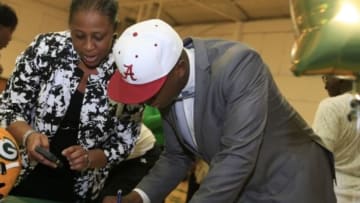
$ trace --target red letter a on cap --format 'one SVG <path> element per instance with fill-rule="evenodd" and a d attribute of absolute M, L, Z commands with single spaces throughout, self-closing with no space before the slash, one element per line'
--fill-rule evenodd
<path fill-rule="evenodd" d="M 125 65 L 123 66 L 127 69 L 126 70 L 123 74 L 123 78 L 126 79 L 127 79 L 128 75 L 131 79 L 131 80 L 135 81 L 138 79 L 134 78 L 134 74 L 135 75 L 132 70 L 132 65 Z"/>

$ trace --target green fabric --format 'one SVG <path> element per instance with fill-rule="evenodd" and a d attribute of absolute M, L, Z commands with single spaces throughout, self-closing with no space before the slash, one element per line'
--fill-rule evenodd
<path fill-rule="evenodd" d="M 156 138 L 158 144 L 162 145 L 164 144 L 163 129 L 162 125 L 162 121 L 160 113 L 158 109 L 154 107 L 146 105 L 144 110 L 143 117 L 143 122 L 154 134 Z"/>

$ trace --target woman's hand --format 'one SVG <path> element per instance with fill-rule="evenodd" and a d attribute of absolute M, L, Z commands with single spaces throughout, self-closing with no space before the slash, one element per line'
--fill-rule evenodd
<path fill-rule="evenodd" d="M 48 137 L 45 135 L 39 132 L 35 132 L 31 133 L 27 138 L 25 143 L 24 143 L 29 157 L 30 163 L 38 162 L 39 163 L 46 165 L 50 167 L 56 168 L 57 166 L 56 164 L 50 161 L 43 156 L 37 152 L 36 152 L 35 148 L 38 146 L 40 146 L 46 150 L 49 150 L 49 144 Z"/>
<path fill-rule="evenodd" d="M 49 141 L 47 136 L 46 135 L 36 131 L 34 128 L 24 121 L 15 121 L 8 126 L 7 129 L 10 134 L 12 134 L 17 141 L 19 145 L 21 145 L 25 148 L 29 158 L 30 164 L 33 165 L 37 163 L 38 162 L 45 165 L 55 168 L 58 166 L 56 164 L 48 160 L 43 156 L 35 151 L 35 149 L 38 145 L 46 150 L 49 150 Z"/>
<path fill-rule="evenodd" d="M 70 169 L 78 171 L 83 171 L 91 167 L 91 162 L 90 153 L 91 152 L 79 145 L 74 145 L 67 148 L 62 151 L 62 155 L 64 155 L 67 159 L 69 161 Z"/>

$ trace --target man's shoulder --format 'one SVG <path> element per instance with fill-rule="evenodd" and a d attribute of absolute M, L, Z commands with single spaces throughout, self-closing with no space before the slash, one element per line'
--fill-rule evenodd
<path fill-rule="evenodd" d="M 353 95 L 350 93 L 345 93 L 340 95 L 332 97 L 328 97 L 322 100 L 321 101 L 319 105 L 320 107 L 325 108 L 329 108 L 327 109 L 334 108 L 340 108 L 338 107 L 349 108 L 350 110 L 350 102 L 354 99 L 354 95 Z"/>
<path fill-rule="evenodd" d="M 246 58 L 261 58 L 260 54 L 253 48 L 244 43 L 237 41 L 228 40 L 220 39 L 207 38 L 199 39 L 194 38 L 193 41 L 195 50 L 199 50 L 206 51 L 207 56 L 212 63 L 216 63 L 216 60 L 222 64 L 233 63 L 238 63 L 235 61 L 240 61 Z"/>
<path fill-rule="evenodd" d="M 239 41 L 229 40 L 222 39 L 218 38 L 192 38 L 192 40 L 194 43 L 195 49 L 197 45 L 198 46 L 204 46 L 208 49 L 222 49 L 226 51 L 227 50 L 232 49 L 245 52 L 256 52 L 256 50 L 250 46 L 246 44 Z"/>

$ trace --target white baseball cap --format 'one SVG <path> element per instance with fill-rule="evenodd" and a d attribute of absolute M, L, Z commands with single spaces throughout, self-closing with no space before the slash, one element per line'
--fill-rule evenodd
<path fill-rule="evenodd" d="M 113 100 L 127 104 L 132 104 L 141 103 L 149 99 L 157 93 L 167 79 L 167 75 L 173 68 L 176 64 L 180 56 L 183 49 L 183 44 L 182 40 L 175 30 L 167 23 L 159 19 L 152 19 L 137 23 L 126 29 L 116 41 L 113 48 L 113 53 L 118 71 L 116 71 L 110 80 L 108 88 L 109 97 Z"/>

